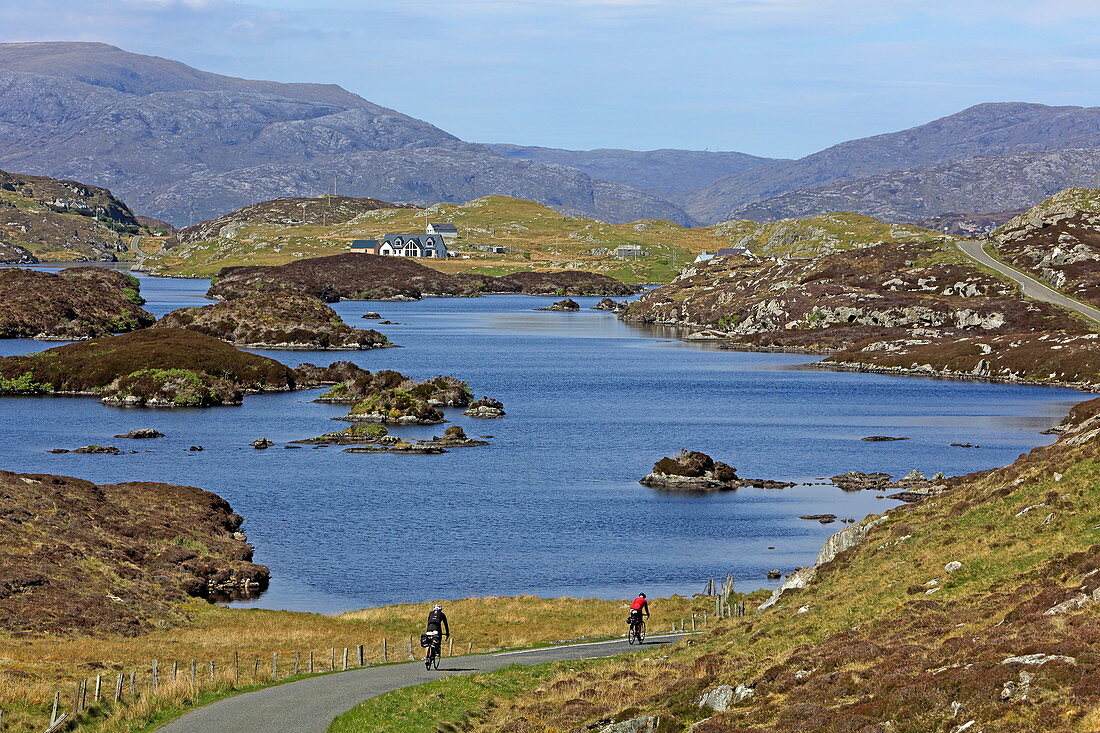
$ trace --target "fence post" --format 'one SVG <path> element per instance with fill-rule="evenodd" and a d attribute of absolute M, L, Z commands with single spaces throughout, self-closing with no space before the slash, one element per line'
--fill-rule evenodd
<path fill-rule="evenodd" d="M 452 637 L 449 641 L 449 646 L 448 657 L 453 657 L 454 653 L 453 651 L 454 649 L 454 640 Z"/>
<path fill-rule="evenodd" d="M 123 673 L 119 673 L 116 680 L 116 685 L 114 698 L 114 702 L 117 704 L 121 699 L 123 691 L 123 685 L 124 677 Z"/>
<path fill-rule="evenodd" d="M 387 639 L 384 637 L 382 640 L 382 650 L 383 662 L 388 662 L 388 648 Z"/>
<path fill-rule="evenodd" d="M 336 652 L 335 648 L 330 648 L 330 667 L 329 671 L 336 671 Z"/>
<path fill-rule="evenodd" d="M 258 681 L 259 676 L 259 672 L 258 672 L 260 664 L 260 660 L 257 656 L 254 660 L 254 664 L 253 681 Z"/>
<path fill-rule="evenodd" d="M 364 652 L 364 645 L 360 643 L 357 647 L 357 661 L 359 667 L 363 667 L 365 663 Z"/>
<path fill-rule="evenodd" d="M 691 627 L 693 632 L 696 631 L 696 615 L 697 614 L 693 613 L 691 619 L 692 622 Z"/>
<path fill-rule="evenodd" d="M 414 660 L 413 649 L 413 638 L 410 634 L 407 639 L 407 651 L 409 660 Z"/>
<path fill-rule="evenodd" d="M 236 687 L 239 682 L 239 652 L 235 650 L 234 653 L 234 686 Z"/>
<path fill-rule="evenodd" d="M 83 710 L 87 708 L 87 679 L 82 680 L 81 687 L 81 709 Z"/>
<path fill-rule="evenodd" d="M 472 654 L 473 642 L 471 641 L 472 642 L 468 642 L 468 644 L 467 655 L 468 655 Z"/>
<path fill-rule="evenodd" d="M 129 676 L 129 682 L 130 692 L 131 696 L 136 696 L 136 672 L 132 670 Z"/>
<path fill-rule="evenodd" d="M 101 695 L 102 679 L 102 674 L 97 674 L 94 692 L 94 702 L 98 703 L 100 699 Z"/>
<path fill-rule="evenodd" d="M 159 682 L 158 665 L 158 661 L 154 659 L 152 662 L 152 687 L 155 695 L 159 690 Z"/>
<path fill-rule="evenodd" d="M 193 685 L 197 684 L 196 667 L 196 660 L 191 658 L 190 663 L 190 672 L 191 684 Z"/>
<path fill-rule="evenodd" d="M 173 659 L 172 666 L 172 678 L 173 682 L 176 681 L 178 672 L 178 661 Z"/>
<path fill-rule="evenodd" d="M 210 680 L 212 684 L 216 684 L 215 669 L 215 663 L 212 659 L 209 663 Z"/>
<path fill-rule="evenodd" d="M 308 653 L 308 669 L 310 675 L 314 674 L 314 653 L 311 649 Z"/>
<path fill-rule="evenodd" d="M 345 672 L 348 668 L 349 650 L 348 646 L 343 648 L 342 663 L 342 668 Z"/>
<path fill-rule="evenodd" d="M 272 677 L 273 681 L 278 680 L 278 652 L 274 652 L 272 660 Z"/>
<path fill-rule="evenodd" d="M 58 709 L 60 696 L 60 692 L 56 691 L 54 697 L 50 721 L 51 727 L 55 721 L 56 722 L 58 713 Z"/>
<path fill-rule="evenodd" d="M 295 652 L 295 659 L 293 668 L 291 676 L 295 676 L 299 673 L 301 658 L 301 652 Z"/>

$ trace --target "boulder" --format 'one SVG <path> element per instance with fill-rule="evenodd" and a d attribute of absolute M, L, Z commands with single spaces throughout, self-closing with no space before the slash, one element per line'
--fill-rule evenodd
<path fill-rule="evenodd" d="M 698 707 L 705 707 L 717 712 L 723 712 L 729 710 L 731 706 L 751 697 L 755 694 L 752 688 L 740 684 L 735 687 L 728 685 L 723 685 L 710 690 L 703 694 L 697 701 Z"/>
<path fill-rule="evenodd" d="M 471 417 L 483 419 L 494 419 L 503 418 L 506 414 L 503 408 L 503 403 L 497 400 L 488 397 L 484 397 L 471 403 L 468 409 L 461 414 Z"/>
<path fill-rule="evenodd" d="M 949 574 L 955 572 L 963 568 L 963 563 L 956 561 L 951 561 L 944 566 L 945 572 Z"/>
<path fill-rule="evenodd" d="M 660 718 L 656 716 L 642 716 L 611 724 L 599 729 L 601 733 L 657 733 L 660 722 Z"/>
<path fill-rule="evenodd" d="M 256 449 L 266 449 L 274 445 L 274 442 L 269 440 L 265 437 L 252 441 L 249 445 Z"/>
<path fill-rule="evenodd" d="M 565 298 L 565 299 L 558 301 L 551 305 L 544 308 L 540 308 L 535 310 L 550 311 L 580 311 L 580 305 L 575 301 L 570 298 Z"/>

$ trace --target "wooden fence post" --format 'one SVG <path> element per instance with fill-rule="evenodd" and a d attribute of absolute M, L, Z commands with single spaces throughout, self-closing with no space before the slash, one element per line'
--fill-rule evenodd
<path fill-rule="evenodd" d="M 234 686 L 236 687 L 239 682 L 239 653 L 236 649 L 234 652 Z"/>
<path fill-rule="evenodd" d="M 295 652 L 295 659 L 293 668 L 291 676 L 297 676 L 299 672 L 301 659 L 301 652 Z"/>
<path fill-rule="evenodd" d="M 349 647 L 343 647 L 342 664 L 342 668 L 345 672 L 348 668 L 349 652 Z"/>
<path fill-rule="evenodd" d="M 87 678 L 81 682 L 81 709 L 83 710 L 87 708 Z"/>
<path fill-rule="evenodd" d="M 467 655 L 468 655 L 472 654 L 473 642 L 471 641 L 472 642 L 468 642 L 468 644 Z"/>
<path fill-rule="evenodd" d="M 335 648 L 330 648 L 330 667 L 329 671 L 336 671 L 336 652 Z"/>
<path fill-rule="evenodd" d="M 215 667 L 215 663 L 212 659 L 209 663 L 210 680 L 212 684 L 216 684 Z"/>
<path fill-rule="evenodd" d="M 314 667 L 314 653 L 311 649 L 308 653 L 308 668 L 309 674 L 313 675 L 315 670 Z"/>
<path fill-rule="evenodd" d="M 388 662 L 388 650 L 387 639 L 384 637 L 382 640 L 382 650 L 383 662 Z"/>
<path fill-rule="evenodd" d="M 409 660 L 414 660 L 413 649 L 413 638 L 410 634 L 407 639 L 407 651 Z"/>
<path fill-rule="evenodd" d="M 693 632 L 696 631 L 696 615 L 694 612 L 691 617 L 691 627 Z"/>
<path fill-rule="evenodd" d="M 272 677 L 273 681 L 278 679 L 278 652 L 274 652 L 272 660 Z"/>
<path fill-rule="evenodd" d="M 75 716 L 79 711 L 80 689 L 80 685 L 79 681 L 76 685 L 72 703 L 72 714 Z"/>
<path fill-rule="evenodd" d="M 173 682 L 176 681 L 178 672 L 178 661 L 173 659 L 172 666 L 172 678 Z"/>
<path fill-rule="evenodd" d="M 129 680 L 130 694 L 132 697 L 136 695 L 136 671 L 130 671 Z"/>
<path fill-rule="evenodd" d="M 158 665 L 158 661 L 154 659 L 152 662 L 152 688 L 155 695 L 159 690 L 159 682 Z"/>
<path fill-rule="evenodd" d="M 124 677 L 123 673 L 119 673 L 116 680 L 116 686 L 115 690 L 114 701 L 116 704 L 120 702 L 122 696 L 123 690 L 123 685 Z"/>
<path fill-rule="evenodd" d="M 56 691 L 54 697 L 50 721 L 51 726 L 56 722 L 58 713 L 58 709 L 60 696 L 60 692 Z"/>
<path fill-rule="evenodd" d="M 102 674 L 97 674 L 95 686 L 94 691 L 94 702 L 97 703 L 100 701 L 101 694 L 102 680 Z"/>
<path fill-rule="evenodd" d="M 191 658 L 190 663 L 190 674 L 191 684 L 193 685 L 197 684 L 196 669 L 196 660 Z"/>
<path fill-rule="evenodd" d="M 452 637 L 449 641 L 449 646 L 448 657 L 452 657 L 454 654 L 453 649 L 454 651 L 454 640 Z"/>
<path fill-rule="evenodd" d="M 259 672 L 258 672 L 260 664 L 260 660 L 258 657 L 254 659 L 254 665 L 253 680 L 258 682 L 259 676 Z"/>
<path fill-rule="evenodd" d="M 363 667 L 365 665 L 364 646 L 362 643 L 357 646 L 357 663 L 359 667 Z"/>

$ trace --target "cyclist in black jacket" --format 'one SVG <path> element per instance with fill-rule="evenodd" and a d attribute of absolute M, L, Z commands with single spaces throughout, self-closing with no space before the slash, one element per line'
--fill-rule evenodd
<path fill-rule="evenodd" d="M 449 625 L 447 617 L 443 611 L 441 605 L 437 604 L 428 615 L 426 632 L 430 634 L 434 632 L 435 638 L 440 645 L 442 644 L 441 633 L 443 633 L 449 638 Z M 431 654 L 431 648 L 427 647 L 425 659 Z"/>

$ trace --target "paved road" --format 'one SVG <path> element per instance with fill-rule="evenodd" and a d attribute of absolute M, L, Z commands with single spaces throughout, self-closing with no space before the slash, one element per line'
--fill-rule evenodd
<path fill-rule="evenodd" d="M 485 655 L 463 656 L 443 659 L 438 671 L 427 672 L 421 662 L 359 669 L 306 679 L 228 698 L 194 710 L 160 729 L 165 733 L 324 733 L 334 719 L 363 701 L 391 691 L 428 682 L 443 676 L 492 671 L 512 664 L 533 665 L 547 662 L 607 657 L 637 649 L 620 640 Z M 684 637 L 678 634 L 652 637 L 641 648 L 649 648 L 674 642 Z"/>
<path fill-rule="evenodd" d="M 1020 284 L 1024 295 L 1036 300 L 1054 304 L 1076 312 L 1090 320 L 1100 323 L 1100 309 L 1081 304 L 1038 280 L 1015 270 L 989 255 L 983 248 L 981 242 L 959 242 L 958 247 L 963 254 L 981 264 L 991 268 L 1007 276 Z"/>

